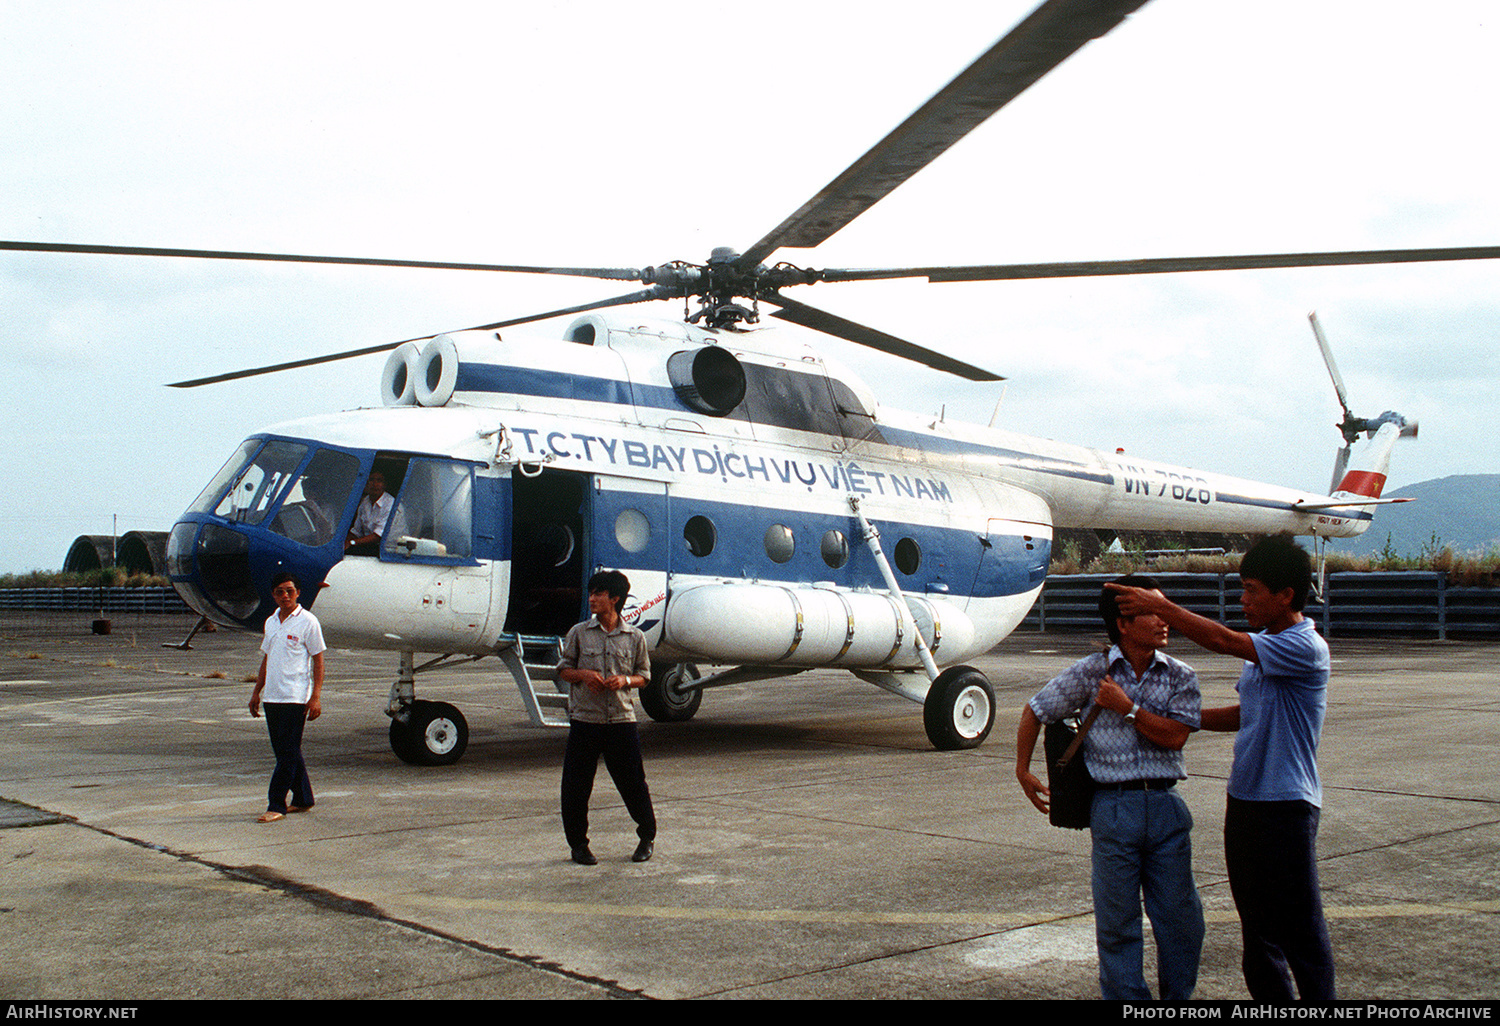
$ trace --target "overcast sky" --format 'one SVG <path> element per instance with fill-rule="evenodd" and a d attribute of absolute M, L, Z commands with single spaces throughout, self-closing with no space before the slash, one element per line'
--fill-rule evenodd
<path fill-rule="evenodd" d="M 638 5 L 613 2 L 229 3 L 0 1 L 0 238 L 450 260 L 638 266 L 750 246 L 1028 13 L 1030 0 L 883 5 L 825 0 L 728 5 Z M 1267 0 L 1251 5 L 1155 0 L 1108 37 L 1089 46 L 817 251 L 777 254 L 803 266 L 854 267 L 1500 244 L 1496 171 L 1500 44 L 1491 3 L 1461 0 Z M 1360 416 L 1392 408 L 1422 421 L 1421 438 L 1398 448 L 1391 485 L 1500 468 L 1496 435 L 1500 262 L 1244 272 L 996 284 L 864 283 L 803 288 L 797 298 L 1008 375 L 1004 385 L 977 385 L 829 340 L 825 351 L 867 377 L 885 404 L 972 420 L 1012 429 L 1313 490 L 1327 488 L 1340 414 L 1305 316 L 1317 308 Z M 383 357 L 184 392 L 165 381 L 429 334 L 631 291 L 620 283 L 487 274 L 0 253 L 5 493 L 0 503 L 0 572 L 58 567 L 78 534 L 167 529 L 245 435 L 288 417 L 376 404 Z"/>

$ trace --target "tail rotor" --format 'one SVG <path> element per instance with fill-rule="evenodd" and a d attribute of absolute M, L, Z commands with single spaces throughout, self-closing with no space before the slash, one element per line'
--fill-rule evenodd
<path fill-rule="evenodd" d="M 1337 425 L 1345 441 L 1343 448 L 1338 451 L 1329 490 L 1330 494 L 1339 487 L 1346 471 L 1352 447 L 1359 434 L 1369 429 L 1369 422 L 1365 419 L 1354 416 L 1349 408 L 1345 386 L 1315 311 L 1309 313 L 1309 320 L 1324 361 L 1331 378 L 1344 415 L 1343 420 Z"/>
<path fill-rule="evenodd" d="M 1356 417 L 1350 409 L 1344 383 L 1316 314 L 1311 312 L 1309 319 L 1344 415 L 1337 426 L 1346 443 L 1337 454 L 1329 492 L 1332 501 L 1325 504 L 1309 505 L 1304 508 L 1345 511 L 1360 508 L 1373 510 L 1374 506 L 1411 501 L 1409 497 L 1381 498 L 1393 447 L 1400 437 L 1417 437 L 1418 423 L 1392 411 L 1388 411 L 1375 418 Z M 1325 539 L 1319 534 L 1316 541 L 1317 561 L 1317 595 L 1324 595 L 1326 569 L 1323 547 Z M 1351 452 L 1362 434 L 1367 438 L 1350 470 Z M 1368 517 L 1360 530 L 1368 526 Z"/>

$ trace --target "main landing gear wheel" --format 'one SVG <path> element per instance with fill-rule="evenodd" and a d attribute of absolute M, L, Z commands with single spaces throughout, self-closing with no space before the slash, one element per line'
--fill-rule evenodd
<path fill-rule="evenodd" d="M 995 711 L 995 698 L 992 686 L 981 672 L 969 666 L 954 666 L 945 670 L 933 681 L 923 705 L 924 727 L 931 743 L 939 750 L 958 750 L 974 748 L 982 744 L 993 726 Z"/>
<path fill-rule="evenodd" d="M 390 728 L 390 742 L 393 752 L 404 762 L 415 765 L 448 765 L 457 762 L 467 748 L 468 728 L 465 718 L 457 708 L 447 703 L 418 700 L 412 703 L 408 709 L 392 718 Z"/>
<path fill-rule="evenodd" d="M 696 681 L 699 677 L 699 672 L 693 664 L 680 663 L 676 664 L 653 664 L 650 681 L 641 690 L 641 705 L 653 720 L 660 722 L 685 722 L 693 717 L 701 704 L 702 693 L 700 689 L 683 686 L 684 682 Z"/>

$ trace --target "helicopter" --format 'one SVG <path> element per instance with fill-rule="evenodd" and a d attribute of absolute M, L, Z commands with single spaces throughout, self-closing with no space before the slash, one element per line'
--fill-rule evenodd
<path fill-rule="evenodd" d="M 415 675 L 462 658 L 500 657 L 514 677 L 534 723 L 559 726 L 560 693 L 547 675 L 558 636 L 581 617 L 583 582 L 595 566 L 625 569 L 634 587 L 625 615 L 648 633 L 657 666 L 641 700 L 654 719 L 691 719 L 705 689 L 836 666 L 922 705 L 929 740 L 943 750 L 982 744 L 994 721 L 994 690 L 966 661 L 1016 628 L 1045 580 L 1055 528 L 1087 526 L 1349 536 L 1368 527 L 1396 438 L 1415 432 L 1406 417 L 1346 418 L 1347 468 L 1326 497 L 903 412 L 880 405 L 869 386 L 803 342 L 760 324 L 762 314 L 977 381 L 999 375 L 785 296 L 796 285 L 911 278 L 936 282 L 1496 258 L 1498 247 L 1285 254 L 1052 264 L 817 270 L 768 261 L 782 249 L 812 248 L 855 219 L 1054 67 L 1143 5 L 1144 0 L 1049 0 L 801 208 L 743 252 L 721 247 L 699 265 L 679 261 L 641 268 L 555 267 L 38 243 L 0 243 L 9 250 L 483 270 L 620 280 L 643 286 L 621 296 L 416 339 L 190 381 L 192 387 L 389 350 L 380 380 L 384 408 L 323 415 L 277 425 L 246 440 L 172 529 L 168 573 L 191 606 L 212 621 L 256 630 L 269 610 L 269 577 L 292 568 L 333 644 L 394 650 L 402 662 L 389 701 L 392 749 L 407 762 L 452 763 L 467 746 L 467 722 L 454 706 L 416 698 Z M 379 470 L 397 503 L 375 555 L 346 555 L 342 543 L 365 479 Z M 615 309 L 660 299 L 685 303 L 685 322 L 658 322 Z M 576 314 L 558 340 L 513 331 L 529 322 Z"/>

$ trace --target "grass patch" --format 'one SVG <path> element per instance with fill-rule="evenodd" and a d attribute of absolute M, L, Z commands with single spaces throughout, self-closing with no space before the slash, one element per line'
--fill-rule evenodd
<path fill-rule="evenodd" d="M 1326 568 L 1329 573 L 1350 572 L 1428 571 L 1447 573 L 1449 585 L 1491 587 L 1500 586 L 1500 544 L 1468 553 L 1459 553 L 1434 534 L 1414 555 L 1396 552 L 1389 535 L 1381 552 L 1366 557 L 1330 551 L 1326 557 Z M 1134 572 L 1236 574 L 1243 554 L 1234 552 L 1215 556 L 1193 555 L 1159 555 L 1149 558 L 1143 550 L 1107 551 L 1088 561 L 1080 560 L 1077 545 L 1066 541 L 1049 568 L 1049 574 L 1103 574 L 1122 575 Z"/>
<path fill-rule="evenodd" d="M 0 574 L 0 588 L 44 588 L 105 587 L 110 588 L 171 587 L 171 582 L 166 576 L 141 573 L 131 573 L 121 567 L 107 567 L 88 571 L 72 572 L 33 570 L 27 572 Z"/>

